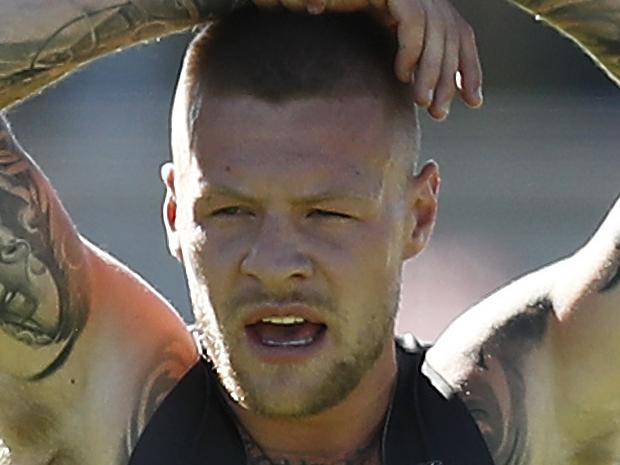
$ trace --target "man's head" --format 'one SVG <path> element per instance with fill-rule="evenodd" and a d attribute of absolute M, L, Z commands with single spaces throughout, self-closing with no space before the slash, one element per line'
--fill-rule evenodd
<path fill-rule="evenodd" d="M 206 348 L 231 396 L 258 413 L 274 416 L 301 416 L 315 414 L 342 401 L 371 370 L 391 342 L 399 291 L 402 262 L 423 249 L 434 223 L 438 177 L 435 165 L 427 165 L 418 176 L 412 175 L 418 148 L 417 119 L 408 88 L 394 78 L 391 65 L 397 44 L 390 34 L 364 15 L 310 17 L 277 11 L 260 12 L 249 8 L 203 31 L 190 47 L 182 71 L 173 111 L 172 138 L 174 163 L 162 170 L 168 191 L 164 212 L 171 252 L 184 263 L 198 327 L 204 332 Z"/>

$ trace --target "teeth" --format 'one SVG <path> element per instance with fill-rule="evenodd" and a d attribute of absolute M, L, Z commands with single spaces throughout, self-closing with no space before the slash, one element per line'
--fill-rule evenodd
<path fill-rule="evenodd" d="M 301 317 L 290 315 L 284 316 L 274 316 L 266 317 L 261 320 L 264 324 L 265 323 L 280 325 L 288 325 L 301 324 L 305 322 L 305 319 Z"/>
<path fill-rule="evenodd" d="M 299 340 L 284 341 L 280 341 L 264 340 L 263 343 L 268 346 L 289 347 L 293 347 L 304 346 L 312 343 L 314 339 L 311 337 L 305 339 Z"/>

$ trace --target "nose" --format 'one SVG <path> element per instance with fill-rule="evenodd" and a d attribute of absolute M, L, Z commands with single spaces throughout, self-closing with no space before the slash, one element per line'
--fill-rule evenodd
<path fill-rule="evenodd" d="M 291 222 L 283 218 L 266 217 L 263 222 L 253 244 L 241 264 L 241 272 L 253 277 L 260 281 L 266 288 L 276 288 L 284 286 L 294 280 L 308 279 L 311 275 L 313 267 L 310 258 L 301 251 L 301 242 Z"/>

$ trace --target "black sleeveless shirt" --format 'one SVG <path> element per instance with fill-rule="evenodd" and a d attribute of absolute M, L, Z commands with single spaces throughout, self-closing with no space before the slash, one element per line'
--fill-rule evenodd
<path fill-rule="evenodd" d="M 420 371 L 426 349 L 408 339 L 398 340 L 397 348 L 398 374 L 394 396 L 383 431 L 381 449 L 383 465 L 493 465 L 493 461 L 478 428 L 466 407 L 456 395 L 446 399 Z M 129 465 L 247 465 L 243 443 L 231 411 L 224 398 L 214 371 L 207 361 L 201 360 L 186 374 L 158 408 L 142 434 L 130 458 Z"/>

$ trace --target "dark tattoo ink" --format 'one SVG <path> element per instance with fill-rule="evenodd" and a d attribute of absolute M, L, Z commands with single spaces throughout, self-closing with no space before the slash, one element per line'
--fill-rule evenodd
<path fill-rule="evenodd" d="M 97 3 L 77 0 L 59 3 L 40 0 L 33 2 L 31 10 L 35 15 L 21 15 L 19 5 L 22 0 L 5 0 L 3 10 L 5 22 L 0 17 L 0 27 L 8 30 L 4 41 L 0 40 L 0 108 L 5 108 L 68 74 L 81 65 L 108 53 L 176 32 L 180 32 L 201 24 L 214 15 L 220 15 L 251 2 L 249 0 L 181 0 L 164 2 L 160 0 L 108 0 Z M 38 16 L 38 24 L 32 24 L 31 16 Z"/>
<path fill-rule="evenodd" d="M 165 398 L 185 373 L 187 366 L 186 362 L 175 353 L 173 347 L 162 355 L 158 363 L 146 377 L 141 387 L 141 392 L 129 421 L 124 437 L 124 442 L 119 453 L 117 463 L 121 465 L 127 464 L 134 448 L 152 416 Z"/>
<path fill-rule="evenodd" d="M 529 465 L 531 460 L 528 433 L 528 418 L 525 404 L 526 388 L 523 373 L 525 359 L 542 341 L 547 332 L 549 318 L 553 315 L 553 307 L 549 298 L 542 298 L 532 304 L 524 311 L 519 312 L 505 323 L 495 336 L 490 338 L 479 350 L 476 364 L 467 380 L 460 388 L 459 394 L 468 407 L 478 426 L 497 465 Z"/>
<path fill-rule="evenodd" d="M 29 347 L 40 347 L 61 344 L 63 348 L 46 367 L 31 377 L 31 381 L 37 381 L 47 377 L 59 369 L 67 359 L 86 322 L 87 314 L 87 283 L 83 281 L 83 262 L 81 245 L 77 244 L 79 239 L 53 195 L 47 182 L 13 139 L 6 122 L 0 116 L 0 331 Z"/>
<path fill-rule="evenodd" d="M 274 458 L 269 457 L 247 432 L 240 428 L 241 435 L 248 459 L 247 465 L 375 465 L 380 463 L 380 439 L 381 435 L 377 434 L 375 438 L 365 447 L 354 452 L 351 456 L 341 460 L 331 461 L 309 461 L 304 459 Z"/>

